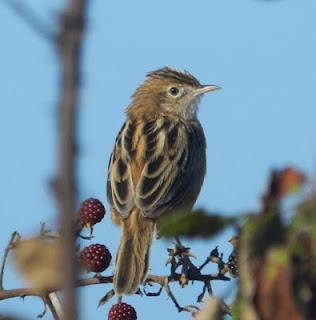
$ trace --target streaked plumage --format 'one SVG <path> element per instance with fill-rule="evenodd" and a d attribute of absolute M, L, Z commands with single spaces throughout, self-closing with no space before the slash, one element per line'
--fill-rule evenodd
<path fill-rule="evenodd" d="M 169 68 L 162 68 L 149 74 L 143 85 L 138 88 L 133 96 L 133 100 L 127 111 L 127 118 L 116 139 L 109 164 L 107 190 L 108 200 L 112 210 L 113 220 L 118 221 L 122 228 L 122 236 L 117 258 L 114 280 L 114 287 L 117 294 L 131 294 L 137 291 L 139 285 L 144 279 L 147 273 L 149 252 L 155 229 L 155 222 L 161 215 L 168 214 L 183 208 L 189 209 L 193 206 L 200 191 L 204 179 L 206 167 L 206 145 L 203 130 L 196 116 L 197 105 L 201 94 L 208 91 L 205 86 L 201 86 L 197 79 L 188 73 Z M 212 86 L 212 91 L 218 87 Z"/>
<path fill-rule="evenodd" d="M 137 120 L 128 120 L 124 125 L 115 145 L 110 162 L 108 186 L 108 197 L 111 207 L 118 211 L 122 217 L 127 218 L 131 210 L 135 206 L 141 210 L 145 217 L 154 218 L 167 211 L 192 205 L 192 200 L 199 191 L 199 187 L 192 195 L 195 184 L 200 186 L 204 177 L 200 177 L 205 171 L 205 139 L 199 122 L 195 121 L 185 122 L 180 119 L 172 119 L 167 116 L 161 116 L 150 120 L 141 119 Z"/>

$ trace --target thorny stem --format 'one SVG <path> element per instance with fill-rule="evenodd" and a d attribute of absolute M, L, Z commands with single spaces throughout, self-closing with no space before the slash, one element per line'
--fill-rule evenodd
<path fill-rule="evenodd" d="M 10 250 L 12 250 L 17 241 L 21 238 L 20 237 L 19 233 L 15 231 L 16 232 L 13 232 L 6 248 L 5 249 L 2 260 L 0 275 L 0 290 L 2 290 L 4 289 L 3 285 L 3 281 L 5 266 L 8 254 L 9 254 Z"/>
<path fill-rule="evenodd" d="M 63 314 L 59 301 L 55 301 L 54 297 L 58 298 L 55 292 L 60 290 L 63 288 L 48 288 L 44 291 L 37 288 L 19 288 L 21 289 L 5 290 L 0 290 L 0 300 L 16 297 L 35 296 L 40 297 L 47 304 L 56 320 L 66 319 Z M 146 296 L 159 296 L 163 288 L 164 288 L 179 312 L 183 311 L 190 312 L 194 309 L 199 309 L 195 306 L 191 306 L 183 307 L 179 304 L 170 287 L 170 283 L 180 281 L 183 275 L 175 272 L 169 275 L 148 275 L 146 282 L 147 284 L 155 283 L 159 284 L 161 287 L 158 293 L 153 294 L 145 292 Z M 188 281 L 199 281 L 204 283 L 203 292 L 199 295 L 198 302 L 201 301 L 207 289 L 208 293 L 212 295 L 211 281 L 216 280 L 229 281 L 230 279 L 220 272 L 217 274 L 202 274 L 199 272 L 190 272 L 190 269 L 186 276 Z M 100 284 L 109 284 L 113 282 L 113 277 L 94 277 L 76 281 L 74 286 L 79 287 Z M 99 306 L 104 304 L 116 294 L 112 288 L 100 301 Z M 188 247 L 187 250 L 179 254 L 183 255 L 187 259 L 186 264 L 197 269 L 191 261 L 190 262 Z M 16 237 L 17 233 L 13 233 L 8 246 L 9 249 L 16 241 Z M 212 262 L 221 264 L 221 259 L 213 259 Z M 46 232 L 42 232 L 44 237 L 50 236 Z M 118 297 L 118 303 L 122 302 L 122 297 Z M 41 231 L 43 231 L 43 227 L 42 225 Z"/>
<path fill-rule="evenodd" d="M 61 290 L 62 288 L 57 287 L 51 288 L 47 288 L 43 293 L 43 289 L 40 289 L 35 287 L 32 287 L 28 288 L 11 289 L 5 290 L 0 290 L 0 301 L 5 299 L 12 298 L 21 297 L 32 296 L 36 296 L 42 298 L 43 294 L 47 294 Z M 75 287 L 81 287 L 99 284 L 108 284 L 112 283 L 113 276 L 104 276 L 102 277 L 97 277 L 99 278 L 94 277 L 86 279 L 77 280 L 75 284 Z"/>
<path fill-rule="evenodd" d="M 76 209 L 76 203 L 77 197 L 76 186 L 77 184 L 76 177 L 77 119 L 79 99 L 80 83 L 80 71 L 82 40 L 85 29 L 85 20 L 87 0 L 68 0 L 65 9 L 60 18 L 60 29 L 56 42 L 60 66 L 60 95 L 58 104 L 59 146 L 58 173 L 55 182 L 55 189 L 57 200 L 59 207 L 59 220 L 63 233 L 63 276 L 65 304 L 64 305 L 65 319 L 69 320 L 73 320 L 77 319 L 77 299 L 74 287 L 77 276 L 77 267 L 75 249 L 76 230 L 74 213 Z"/>

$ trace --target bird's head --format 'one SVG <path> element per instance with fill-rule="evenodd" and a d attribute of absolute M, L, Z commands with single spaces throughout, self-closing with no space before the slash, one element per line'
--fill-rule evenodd
<path fill-rule="evenodd" d="M 127 111 L 129 116 L 161 114 L 173 114 L 181 117 L 185 119 L 192 119 L 196 117 L 197 108 L 201 97 L 204 93 L 211 92 L 220 89 L 220 87 L 213 85 L 201 85 L 197 79 L 187 71 L 182 71 L 168 67 L 164 67 L 155 71 L 148 73 L 145 81 L 136 91 L 132 96 L 133 100 Z"/>

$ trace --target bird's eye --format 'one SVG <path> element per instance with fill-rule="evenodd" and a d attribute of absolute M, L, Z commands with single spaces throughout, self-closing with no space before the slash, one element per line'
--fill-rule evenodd
<path fill-rule="evenodd" d="M 172 87 L 169 89 L 169 93 L 174 96 L 177 96 L 179 92 L 179 89 L 176 87 Z"/>

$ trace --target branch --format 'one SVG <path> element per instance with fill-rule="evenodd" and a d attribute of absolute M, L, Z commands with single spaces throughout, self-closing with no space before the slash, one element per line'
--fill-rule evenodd
<path fill-rule="evenodd" d="M 16 0 L 6 0 L 5 2 L 23 21 L 34 31 L 42 37 L 47 40 L 47 39 L 51 41 L 54 40 L 55 36 L 53 32 L 45 22 L 41 20 L 31 11 L 29 7 L 24 4 L 23 2 Z"/>
<path fill-rule="evenodd" d="M 76 210 L 76 202 L 77 198 L 76 189 L 77 182 L 76 177 L 76 151 L 77 141 L 76 137 L 77 129 L 77 113 L 79 97 L 80 71 L 82 40 L 85 27 L 86 0 L 68 0 L 66 7 L 60 18 L 60 28 L 56 43 L 60 65 L 61 78 L 60 81 L 60 96 L 58 104 L 59 116 L 58 130 L 59 134 L 59 150 L 58 173 L 54 184 L 56 196 L 59 208 L 59 222 L 62 230 L 63 240 L 63 278 L 65 298 L 65 319 L 69 320 L 73 320 L 77 318 L 77 300 L 74 288 L 76 283 L 77 275 L 77 270 L 75 248 L 76 231 L 74 214 Z"/>
<path fill-rule="evenodd" d="M 179 304 L 172 291 L 169 285 L 171 282 L 180 281 L 184 274 L 175 273 L 170 276 L 165 276 L 149 275 L 146 280 L 146 283 L 150 284 L 154 282 L 160 285 L 161 287 L 159 291 L 154 293 L 149 293 L 145 291 L 146 296 L 157 296 L 161 294 L 163 288 L 164 288 L 179 312 L 184 311 L 192 313 L 195 310 L 199 310 L 198 307 L 192 305 L 183 307 Z M 203 295 L 204 297 L 205 289 L 207 288 L 210 295 L 212 291 L 210 281 L 217 280 L 230 281 L 230 278 L 220 274 L 216 275 L 189 274 L 186 279 L 189 281 L 199 281 L 204 282 Z"/>
<path fill-rule="evenodd" d="M 6 248 L 5 249 L 2 260 L 0 275 L 0 290 L 3 290 L 3 281 L 5 266 L 7 258 L 8 255 L 10 251 L 14 246 L 16 242 L 17 241 L 21 238 L 20 237 L 19 233 L 15 231 L 16 232 L 13 232 Z"/>
<path fill-rule="evenodd" d="M 21 288 L 17 289 L 1 290 L 0 293 L 0 301 L 3 300 L 10 298 L 33 296 L 42 298 L 42 297 L 54 292 L 59 291 L 63 288 L 58 287 L 48 288 L 45 290 L 33 287 L 31 288 Z M 99 284 L 107 284 L 112 283 L 113 276 L 109 276 L 107 277 L 94 277 L 86 279 L 82 279 L 77 281 L 76 280 L 75 287 L 81 287 Z"/>
<path fill-rule="evenodd" d="M 0 290 L 0 301 L 5 299 L 19 297 L 33 296 L 42 297 L 49 294 L 53 292 L 59 291 L 63 288 L 58 287 L 48 288 L 45 290 L 33 287 L 29 288 L 22 288 L 16 289 Z M 77 280 L 75 283 L 75 287 L 81 287 L 100 284 L 108 284 L 112 283 L 113 277 L 111 276 L 103 276 L 99 277 L 92 277 L 90 278 Z M 147 278 L 146 283 L 156 283 L 164 287 L 166 283 L 169 283 L 179 281 L 181 274 L 177 273 L 172 276 L 162 275 L 149 275 Z M 230 278 L 222 275 L 197 275 L 189 277 L 189 281 L 200 281 L 202 282 L 216 280 L 230 281 Z"/>
<path fill-rule="evenodd" d="M 56 292 L 52 292 L 48 294 L 44 300 L 45 304 L 46 305 L 48 306 L 55 320 L 59 320 L 64 319 L 64 315 L 62 305 L 58 296 Z"/>
<path fill-rule="evenodd" d="M 230 281 L 231 279 L 230 278 L 220 274 L 193 274 L 188 276 L 188 280 L 191 281 L 199 281 L 204 283 L 208 281 L 219 280 L 226 281 Z M 167 283 L 179 281 L 182 275 L 180 273 L 176 273 L 171 276 L 167 276 L 149 275 L 148 276 L 145 283 L 149 283 L 153 282 L 162 285 L 160 286 L 164 286 L 166 280 L 169 282 Z"/>

